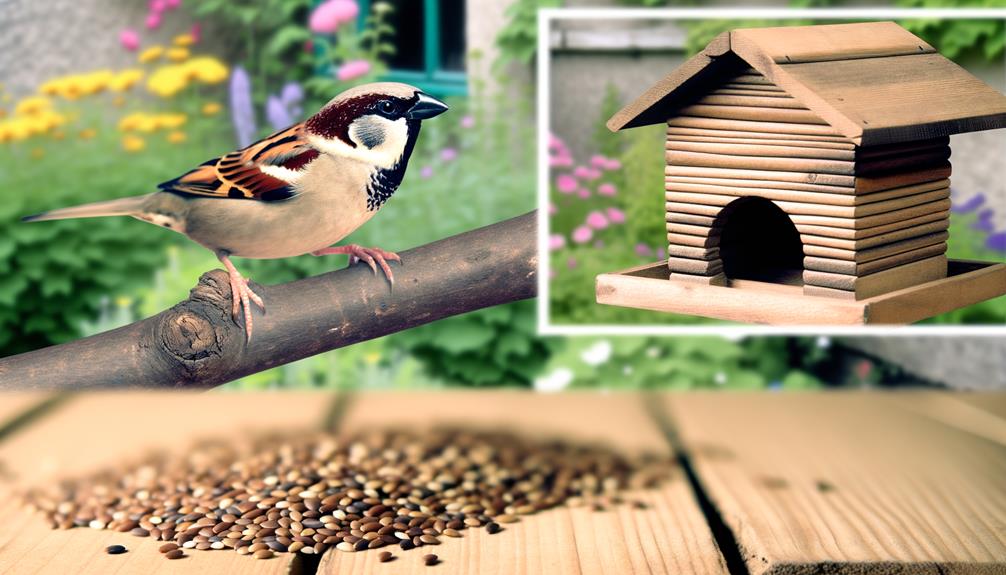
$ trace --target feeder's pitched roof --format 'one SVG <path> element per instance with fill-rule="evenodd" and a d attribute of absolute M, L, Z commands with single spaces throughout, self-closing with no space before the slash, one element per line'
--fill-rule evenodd
<path fill-rule="evenodd" d="M 612 117 L 607 124 L 612 131 L 667 121 L 680 108 L 744 65 L 738 58 L 788 93 L 845 136 L 862 146 L 939 137 L 958 133 L 1006 127 L 1006 97 L 940 54 L 931 46 L 893 22 L 868 23 L 749 29 L 739 29 L 719 35 L 703 50 Z"/>

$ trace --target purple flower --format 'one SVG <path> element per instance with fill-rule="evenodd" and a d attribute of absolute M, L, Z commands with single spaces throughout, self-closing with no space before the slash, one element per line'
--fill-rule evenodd
<path fill-rule="evenodd" d="M 662 260 L 666 259 L 666 250 L 663 248 L 658 248 L 655 253 L 656 256 L 658 260 Z"/>
<path fill-rule="evenodd" d="M 619 209 L 613 207 L 609 207 L 606 211 L 607 216 L 610 222 L 614 224 L 621 224 L 625 222 L 625 213 Z"/>
<path fill-rule="evenodd" d="M 232 73 L 229 89 L 230 94 L 230 108 L 232 112 L 232 119 L 239 148 L 243 148 L 254 142 L 257 129 L 251 95 L 250 77 L 242 66 L 235 66 Z"/>
<path fill-rule="evenodd" d="M 954 206 L 951 208 L 953 212 L 960 213 L 969 213 L 979 208 L 985 202 L 986 198 L 984 194 L 976 194 L 964 202 Z"/>
<path fill-rule="evenodd" d="M 990 250 L 1006 253 L 1006 231 L 994 233 L 987 238 L 986 245 Z"/>
<path fill-rule="evenodd" d="M 560 193 L 569 194 L 574 192 L 578 186 L 578 182 L 573 176 L 566 174 L 559 175 L 556 180 L 556 184 L 557 188 Z"/>
<path fill-rule="evenodd" d="M 428 166 L 423 166 L 420 171 L 420 176 L 424 179 L 428 179 L 432 177 L 434 172 L 432 167 Z"/>
<path fill-rule="evenodd" d="M 587 242 L 591 240 L 593 236 L 593 232 L 590 227 L 584 225 L 576 228 L 572 234 L 572 238 L 575 243 L 582 244 Z"/>
<path fill-rule="evenodd" d="M 295 123 L 280 98 L 270 95 L 267 100 L 266 109 L 266 116 L 268 121 L 275 131 L 279 131 Z"/>
<path fill-rule="evenodd" d="M 466 115 L 461 118 L 460 122 L 460 126 L 465 129 L 469 129 L 475 126 L 475 120 L 473 116 L 469 115 Z"/>
<path fill-rule="evenodd" d="M 634 250 L 636 254 L 642 257 L 648 257 L 652 254 L 652 250 L 648 245 L 641 243 L 636 245 Z"/>
<path fill-rule="evenodd" d="M 993 216 L 993 211 L 990 207 L 982 210 L 978 213 L 977 218 L 971 228 L 991 234 L 996 230 L 992 220 Z"/>
<path fill-rule="evenodd" d="M 582 199 L 588 199 L 591 197 L 591 193 L 589 189 L 585 188 L 580 188 L 577 193 L 578 197 Z"/>
<path fill-rule="evenodd" d="M 303 111 L 301 106 L 304 96 L 304 91 L 300 84 L 293 82 L 288 82 L 282 89 L 280 95 L 280 100 L 286 108 L 292 118 L 299 118 Z"/>
<path fill-rule="evenodd" d="M 440 154 L 440 159 L 445 162 L 450 162 L 457 158 L 458 154 L 457 150 L 455 148 L 447 147 L 442 150 Z"/>
<path fill-rule="evenodd" d="M 550 251 L 554 251 L 559 250 L 565 247 L 566 243 L 565 237 L 559 234 L 552 234 L 549 238 L 549 247 Z"/>
<path fill-rule="evenodd" d="M 598 194 L 611 197 L 616 195 L 617 190 L 614 184 L 608 183 L 602 183 L 598 188 Z"/>
<path fill-rule="evenodd" d="M 602 213 L 598 211 L 593 211 L 588 214 L 585 222 L 587 226 L 596 230 L 601 230 L 606 228 L 609 226 L 609 222 L 606 216 Z"/>
<path fill-rule="evenodd" d="M 603 240 L 598 240 L 594 242 L 594 248 L 599 249 L 603 249 L 605 245 L 605 244 Z"/>
<path fill-rule="evenodd" d="M 570 257 L 567 261 L 567 267 L 570 269 L 574 269 L 577 267 L 578 263 L 576 259 L 572 257 Z"/>

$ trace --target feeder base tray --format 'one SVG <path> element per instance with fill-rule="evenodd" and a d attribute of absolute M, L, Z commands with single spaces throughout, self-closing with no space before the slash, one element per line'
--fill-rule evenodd
<path fill-rule="evenodd" d="M 908 324 L 1006 294 L 1006 264 L 960 260 L 948 260 L 948 277 L 857 301 L 804 294 L 801 285 L 767 283 L 749 280 L 730 280 L 726 287 L 671 280 L 666 262 L 658 262 L 597 276 L 596 297 L 598 303 L 603 304 L 706 317 L 741 322 L 780 325 L 831 325 Z"/>

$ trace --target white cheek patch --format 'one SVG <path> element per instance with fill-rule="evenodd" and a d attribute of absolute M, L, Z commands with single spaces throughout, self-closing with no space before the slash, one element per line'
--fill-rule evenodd
<path fill-rule="evenodd" d="M 354 121 L 349 128 L 350 139 L 356 144 L 355 148 L 336 138 L 328 139 L 313 135 L 309 135 L 309 141 L 316 149 L 332 155 L 349 158 L 381 168 L 390 169 L 398 163 L 404 151 L 408 137 L 408 122 L 403 118 L 393 121 L 377 115 L 368 115 Z"/>

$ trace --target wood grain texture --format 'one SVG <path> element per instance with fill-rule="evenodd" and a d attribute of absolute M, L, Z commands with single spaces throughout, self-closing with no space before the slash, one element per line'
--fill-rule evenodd
<path fill-rule="evenodd" d="M 79 528 L 64 531 L 50 529 L 42 517 L 21 506 L 16 491 L 32 484 L 81 475 L 141 458 L 151 451 L 179 453 L 197 439 L 226 438 L 246 432 L 319 428 L 334 396 L 330 393 L 93 393 L 73 398 L 0 444 L 0 459 L 9 475 L 0 488 L 0 511 L 9 519 L 0 525 L 0 565 L 18 567 L 5 573 L 75 573 L 93 575 L 144 573 L 164 574 L 213 573 L 287 574 L 295 557 L 288 554 L 263 562 L 228 551 L 190 551 L 185 559 L 168 561 L 156 550 L 163 542 L 110 531 Z M 130 552 L 122 555 L 107 555 L 103 549 L 110 544 L 124 544 Z"/>
<path fill-rule="evenodd" d="M 482 574 L 545 573 L 553 574 L 672 573 L 727 574 L 708 527 L 682 475 L 677 474 L 663 488 L 632 493 L 633 498 L 642 498 L 650 507 L 644 510 L 621 506 L 602 513 L 585 508 L 558 508 L 522 518 L 495 535 L 487 535 L 484 529 L 465 530 L 461 539 L 444 538 L 442 545 L 403 552 L 395 548 L 396 561 L 388 564 L 377 564 L 375 552 L 347 553 L 331 550 L 324 554 L 319 575 L 379 573 L 431 573 L 431 568 L 422 565 L 421 556 L 435 552 L 442 560 L 434 571 L 445 574 L 478 573 Z M 640 397 L 633 395 L 582 393 L 555 395 L 533 395 L 519 392 L 421 393 L 361 394 L 350 407 L 341 430 L 348 432 L 383 425 L 426 427 L 433 425 L 462 425 L 479 429 L 511 430 L 537 437 L 558 437 L 577 442 L 607 444 L 625 453 L 656 452 L 670 455 L 670 447 L 644 408 Z"/>
<path fill-rule="evenodd" d="M 838 137 L 844 135 L 827 125 L 804 124 L 794 123 L 753 121 L 685 116 L 675 116 L 667 120 L 668 125 L 672 127 L 695 128 L 714 130 L 727 130 L 794 135 L 812 135 Z"/>
<path fill-rule="evenodd" d="M 840 260 L 810 256 L 804 257 L 804 265 L 805 269 L 846 275 L 863 276 L 934 256 L 944 254 L 948 249 L 944 242 L 894 254 L 859 264 L 854 261 Z"/>
<path fill-rule="evenodd" d="M 810 110 L 802 109 L 789 109 L 774 107 L 763 107 L 720 105 L 694 104 L 680 108 L 677 113 L 686 116 L 727 119 L 732 120 L 744 120 L 760 122 L 774 122 L 821 125 L 827 125 L 819 116 Z"/>
<path fill-rule="evenodd" d="M 890 395 L 888 399 L 899 407 L 997 443 L 1006 447 L 1006 417 L 995 414 L 993 410 L 988 410 L 984 406 L 999 406 L 1006 410 L 1006 392 L 990 392 L 967 394 L 936 391 L 906 391 Z"/>
<path fill-rule="evenodd" d="M 668 125 L 667 134 L 672 135 L 695 136 L 704 136 L 722 138 L 749 138 L 763 140 L 784 140 L 806 142 L 818 142 L 850 145 L 855 146 L 850 140 L 842 136 L 827 136 L 808 134 L 767 133 L 758 132 L 733 130 L 728 127 L 721 129 L 713 129 L 689 127 L 683 127 Z"/>
<path fill-rule="evenodd" d="M 665 176 L 674 177 L 679 176 L 736 179 L 747 179 L 761 181 L 793 182 L 804 184 L 812 184 L 847 187 L 855 187 L 857 178 L 850 176 L 804 172 L 780 171 L 749 169 L 734 169 L 719 167 L 687 166 L 670 164 L 665 167 Z"/>
<path fill-rule="evenodd" d="M 699 394 L 668 396 L 665 402 L 707 492 L 737 539 L 752 575 L 806 573 L 856 574 L 887 573 L 943 574 L 948 573 L 992 574 L 1006 571 L 1006 490 L 1002 490 L 1002 478 L 1006 472 L 1006 453 L 1000 445 L 880 401 L 877 395 L 850 393 L 815 394 Z"/>
<path fill-rule="evenodd" d="M 667 262 L 657 262 L 597 276 L 595 297 L 598 303 L 662 312 L 693 315 L 733 321 L 779 325 L 861 325 L 865 324 L 896 325 L 908 324 L 1006 294 L 1006 264 L 949 260 L 946 278 L 919 284 L 856 301 L 852 293 L 813 286 L 786 285 L 744 280 L 727 280 L 726 285 L 710 286 L 674 280 L 679 274 L 670 274 Z"/>
<path fill-rule="evenodd" d="M 948 211 L 952 201 L 948 198 L 921 204 L 858 218 L 795 214 L 791 215 L 791 219 L 798 228 L 802 225 L 842 228 L 853 230 L 861 230 L 871 228 L 875 228 L 908 220 L 913 220 L 921 216 L 930 216 Z"/>
<path fill-rule="evenodd" d="M 827 62 L 937 52 L 934 48 L 894 22 L 868 22 L 864 23 L 738 29 L 731 32 L 731 41 L 756 46 L 762 54 L 778 63 Z"/>
<path fill-rule="evenodd" d="M 949 210 L 929 212 L 919 216 L 872 227 L 857 229 L 811 225 L 797 224 L 797 228 L 802 234 L 858 241 L 867 238 L 871 238 L 921 225 L 936 222 L 946 222 L 948 226 Z"/>
<path fill-rule="evenodd" d="M 912 226 L 861 239 L 842 239 L 821 235 L 812 235 L 808 233 L 800 233 L 805 246 L 812 245 L 824 246 L 848 250 L 861 250 L 913 237 L 947 230 L 949 226 L 949 218 L 943 218 L 936 221 Z"/>
<path fill-rule="evenodd" d="M 863 276 L 856 276 L 807 270 L 803 271 L 805 293 L 825 295 L 832 294 L 861 300 L 909 287 L 921 285 L 946 277 L 947 273 L 947 258 L 942 255 L 916 261 Z M 829 288 L 847 293 L 838 295 L 826 290 L 818 290 L 815 288 Z"/>
<path fill-rule="evenodd" d="M 669 150 L 718 154 L 770 157 L 784 157 L 818 159 L 826 159 L 852 161 L 856 159 L 856 153 L 851 150 L 832 149 L 813 147 L 748 144 L 728 141 L 718 142 L 691 142 L 673 138 L 669 138 L 665 148 Z"/>
<path fill-rule="evenodd" d="M 254 287 L 269 308 L 266 314 L 257 310 L 255 337 L 248 343 L 244 329 L 231 316 L 231 293 L 226 272 L 218 269 L 203 275 L 187 300 L 157 315 L 117 329 L 77 341 L 0 359 L 0 389 L 73 389 L 120 387 L 192 388 L 209 387 L 336 348 L 364 341 L 461 313 L 532 297 L 536 294 L 537 257 L 535 212 L 401 252 L 402 265 L 394 264 L 396 283 L 393 288 L 364 264 L 280 285 Z"/>
<path fill-rule="evenodd" d="M 913 251 L 936 244 L 945 243 L 949 236 L 947 231 L 939 231 L 884 244 L 879 246 L 861 250 L 849 250 L 812 245 L 805 246 L 805 254 L 818 257 L 848 261 L 858 264 L 870 262 L 901 253 Z"/>

